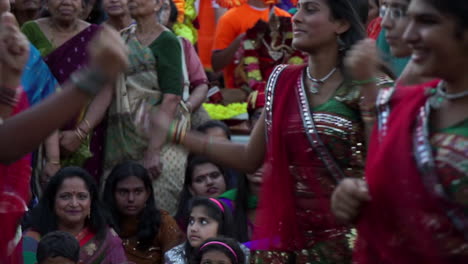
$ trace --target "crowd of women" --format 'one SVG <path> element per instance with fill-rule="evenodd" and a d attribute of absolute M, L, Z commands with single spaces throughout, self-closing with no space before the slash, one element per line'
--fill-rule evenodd
<path fill-rule="evenodd" d="M 280 63 L 274 45 L 285 26 L 272 17 L 268 34 L 259 34 L 258 43 L 267 45 L 270 58 L 254 69 L 268 74 L 268 80 L 248 96 L 250 138 L 247 144 L 231 142 L 229 128 L 222 122 L 210 120 L 202 105 L 207 97 L 209 81 L 194 47 L 188 40 L 175 35 L 170 29 L 177 19 L 176 5 L 171 0 L 49 0 L 44 2 L 16 0 L 10 14 L 8 0 L 0 0 L 0 197 L 0 263 L 83 263 L 87 264 L 160 263 L 357 263 L 361 264 L 468 263 L 468 79 L 465 68 L 468 64 L 468 2 L 464 0 L 299 0 L 292 12 L 291 47 L 301 53 L 306 63 L 296 65 Z M 251 50 L 252 31 L 237 38 L 243 50 Z"/>

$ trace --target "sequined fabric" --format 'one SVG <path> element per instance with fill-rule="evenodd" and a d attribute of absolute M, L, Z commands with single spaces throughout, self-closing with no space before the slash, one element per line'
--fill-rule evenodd
<path fill-rule="evenodd" d="M 348 227 L 338 224 L 331 212 L 330 205 L 331 194 L 336 186 L 337 181 L 324 161 L 320 151 L 315 148 L 317 144 L 316 140 L 321 140 L 331 158 L 330 166 L 335 166 L 334 170 L 338 170 L 346 177 L 362 177 L 365 157 L 365 150 L 363 126 L 359 110 L 359 104 L 360 94 L 357 87 L 352 86 L 346 82 L 338 88 L 333 97 L 325 103 L 311 110 L 306 95 L 301 75 L 296 85 L 294 93 L 290 93 L 287 104 L 282 133 L 281 137 L 285 142 L 290 174 L 294 178 L 295 186 L 293 191 L 295 195 L 296 221 L 303 233 L 306 240 L 306 247 L 302 250 L 291 252 L 265 251 L 254 251 L 251 263 L 350 263 L 352 254 L 347 241 L 347 235 L 350 231 Z M 270 138 L 272 117 L 274 113 L 273 90 L 267 90 L 266 116 L 267 120 L 267 134 Z M 312 116 L 314 124 L 309 127 L 309 121 Z M 274 71 L 272 76 L 279 74 Z"/>

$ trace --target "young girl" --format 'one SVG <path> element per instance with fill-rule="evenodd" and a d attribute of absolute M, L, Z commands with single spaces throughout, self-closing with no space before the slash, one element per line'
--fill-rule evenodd
<path fill-rule="evenodd" d="M 234 239 L 224 238 L 214 238 L 206 241 L 202 244 L 196 253 L 192 261 L 192 264 L 209 264 L 214 263 L 237 264 L 246 264 L 244 254 L 239 245 Z"/>
<path fill-rule="evenodd" d="M 185 174 L 185 178 L 183 188 L 180 194 L 179 202 L 177 211 L 175 218 L 182 230 L 186 230 L 189 211 L 189 202 L 192 197 L 205 197 L 209 198 L 211 197 L 215 198 L 226 192 L 227 180 L 224 171 L 221 167 L 213 163 L 205 157 L 201 156 L 191 156 L 189 159 Z"/>
<path fill-rule="evenodd" d="M 188 259 L 192 256 L 194 249 L 199 247 L 203 242 L 210 238 L 213 238 L 218 236 L 233 237 L 232 218 L 229 208 L 217 199 L 213 198 L 207 198 L 197 197 L 191 200 L 189 212 L 190 214 L 188 221 L 187 234 L 187 242 L 177 246 L 167 252 L 164 256 L 166 264 L 183 264 L 188 263 Z M 247 259 L 249 255 L 248 250 L 245 246 L 242 246 Z"/>

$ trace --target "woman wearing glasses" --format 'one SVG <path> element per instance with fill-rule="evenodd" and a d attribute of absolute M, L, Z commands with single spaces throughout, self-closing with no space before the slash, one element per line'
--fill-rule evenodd
<path fill-rule="evenodd" d="M 442 80 L 411 87 L 397 87 L 393 93 L 384 92 L 380 94 L 378 102 L 379 116 L 378 125 L 372 137 L 366 168 L 366 182 L 344 180 L 336 190 L 333 197 L 333 210 L 339 218 L 350 221 L 357 220 L 359 239 L 356 246 L 355 262 L 360 264 L 375 263 L 403 264 L 416 263 L 468 263 L 468 257 L 468 201 L 468 151 L 468 81 L 466 71 L 468 64 L 468 17 L 468 2 L 464 0 L 441 1 L 431 0 L 412 0 L 408 9 L 409 23 L 403 37 L 412 49 L 411 61 L 417 71 L 425 76 L 438 78 Z"/>

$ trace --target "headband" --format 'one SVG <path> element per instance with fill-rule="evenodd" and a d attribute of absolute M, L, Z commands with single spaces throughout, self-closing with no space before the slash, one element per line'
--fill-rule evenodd
<path fill-rule="evenodd" d="M 218 241 L 211 241 L 203 245 L 200 249 L 200 251 L 204 248 L 210 245 L 220 245 L 228 249 L 233 255 L 235 257 L 236 263 L 238 263 L 238 259 L 237 255 L 233 249 L 228 245 L 225 243 Z"/>
<path fill-rule="evenodd" d="M 224 214 L 224 208 L 220 201 L 216 200 L 218 199 L 213 198 L 209 198 L 209 200 L 210 200 L 216 204 L 221 210 Z"/>

